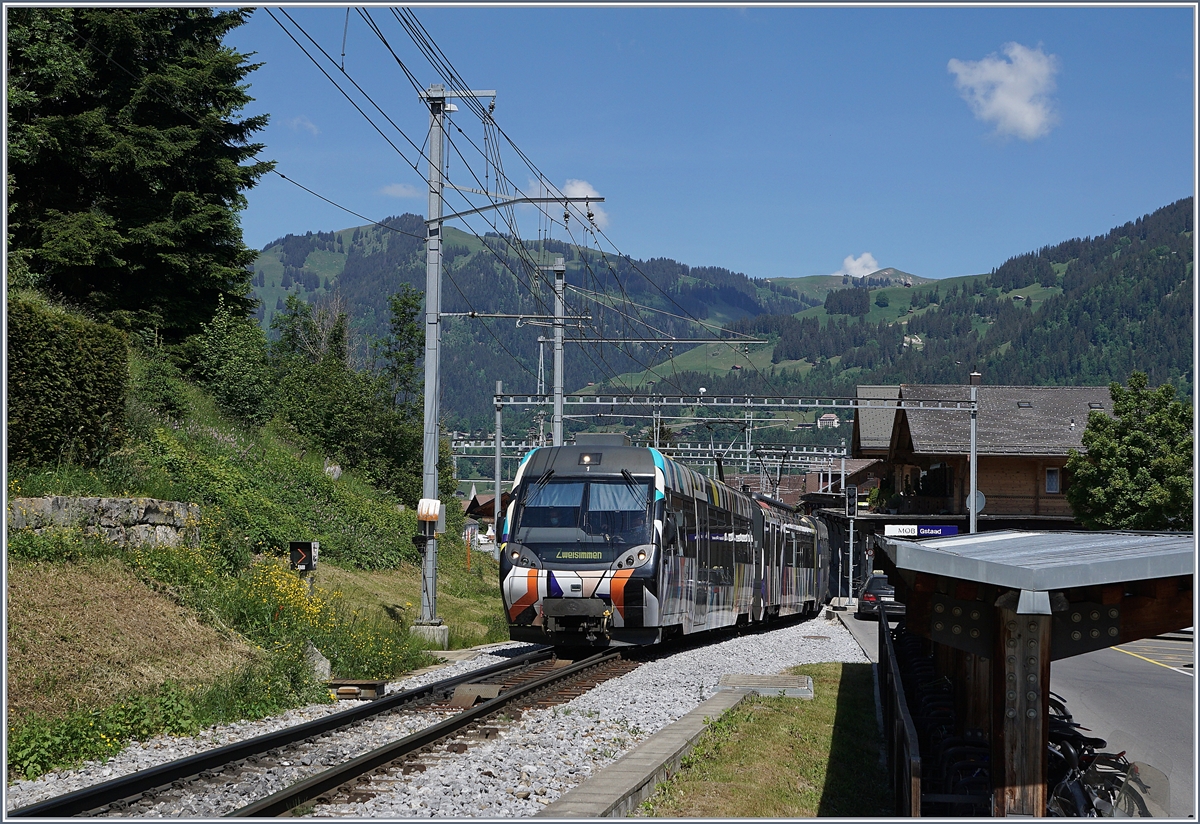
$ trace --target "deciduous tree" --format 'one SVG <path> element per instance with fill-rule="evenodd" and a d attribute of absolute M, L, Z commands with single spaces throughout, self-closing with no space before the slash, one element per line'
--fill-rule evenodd
<path fill-rule="evenodd" d="M 1077 518 L 1089 529 L 1189 529 L 1192 522 L 1193 492 L 1193 407 L 1175 399 L 1175 389 L 1169 383 L 1150 391 L 1146 374 L 1135 372 L 1130 375 L 1127 389 L 1114 382 L 1110 387 L 1113 405 L 1112 417 L 1096 410 L 1090 414 L 1082 440 L 1086 455 L 1072 451 L 1066 467 L 1072 478 L 1066 494 Z"/>

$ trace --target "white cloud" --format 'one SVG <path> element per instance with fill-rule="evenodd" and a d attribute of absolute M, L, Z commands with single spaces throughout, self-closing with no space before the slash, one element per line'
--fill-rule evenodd
<path fill-rule="evenodd" d="M 295 131 L 303 129 L 309 132 L 313 135 L 317 135 L 321 132 L 311 120 L 305 116 L 298 116 L 288 121 L 288 125 Z"/>
<path fill-rule="evenodd" d="M 573 179 L 568 179 L 562 189 L 564 195 L 568 197 L 600 197 L 599 192 L 586 181 Z M 609 225 L 609 216 L 600 206 L 594 203 L 588 204 L 574 204 L 579 213 L 586 214 L 590 207 L 594 217 L 594 222 L 598 228 L 603 229 Z"/>
<path fill-rule="evenodd" d="M 1012 41 L 1001 48 L 1007 60 L 994 54 L 978 61 L 949 60 L 948 69 L 955 77 L 955 83 L 961 95 L 979 120 L 994 124 L 997 134 L 1015 136 L 1027 141 L 1046 136 L 1057 121 L 1049 95 L 1055 88 L 1054 76 L 1058 70 L 1058 57 L 1044 53 L 1040 46 L 1034 50 Z"/>
<path fill-rule="evenodd" d="M 877 271 L 881 268 L 871 253 L 865 252 L 856 259 L 852 254 L 844 258 L 842 268 L 831 274 L 836 275 L 849 275 L 853 277 L 862 277 Z"/>
<path fill-rule="evenodd" d="M 416 198 L 426 196 L 427 190 L 405 183 L 394 183 L 381 188 L 380 193 L 386 195 L 399 198 Z"/>

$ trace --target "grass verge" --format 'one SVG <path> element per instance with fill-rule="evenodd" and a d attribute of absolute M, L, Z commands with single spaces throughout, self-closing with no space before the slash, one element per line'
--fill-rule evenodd
<path fill-rule="evenodd" d="M 304 583 L 280 559 L 262 556 L 236 574 L 219 574 L 210 555 L 197 548 L 147 547 L 123 550 L 69 532 L 12 535 L 9 542 L 9 722 L 7 748 L 9 778 L 31 777 L 113 754 L 129 742 L 162 733 L 191 734 L 212 723 L 264 717 L 298 705 L 331 699 L 305 660 L 309 642 L 330 660 L 334 677 L 390 678 L 434 660 L 413 642 L 407 622 L 379 616 L 348 604 L 339 591 L 317 587 L 310 596 Z M 197 641 L 228 650 L 224 657 L 196 651 Z M 189 651 L 201 656 L 196 668 L 177 667 Z"/>
<path fill-rule="evenodd" d="M 679 773 L 657 787 L 655 794 L 641 805 L 634 815 L 642 817 L 766 818 L 850 817 L 865 818 L 891 815 L 890 791 L 880 759 L 881 739 L 875 716 L 873 676 L 869 664 L 824 663 L 794 667 L 790 673 L 808 675 L 814 680 L 814 699 L 751 697 L 713 722 L 686 758 Z"/>
<path fill-rule="evenodd" d="M 258 718 L 329 697 L 304 660 L 309 642 L 330 660 L 333 678 L 390 679 L 435 661 L 408 630 L 420 611 L 420 556 L 409 539 L 416 531 L 415 512 L 356 472 L 326 474 L 327 456 L 276 420 L 257 428 L 225 420 L 210 394 L 175 377 L 154 383 L 150 360 L 131 354 L 132 390 L 127 405 L 129 435 L 123 447 L 92 466 L 81 466 L 66 458 L 49 466 L 8 466 L 7 496 L 143 496 L 201 504 L 201 547 L 120 549 L 71 529 L 8 534 L 8 719 L 8 779 L 27 778 L 113 754 L 130 741 L 162 733 L 186 735 L 213 723 Z M 508 639 L 500 604 L 497 564 L 476 552 L 468 569 L 461 506 L 449 499 L 447 533 L 439 544 L 438 615 L 448 624 L 453 648 Z M 313 594 L 284 561 L 290 540 L 320 540 L 321 562 Z"/>

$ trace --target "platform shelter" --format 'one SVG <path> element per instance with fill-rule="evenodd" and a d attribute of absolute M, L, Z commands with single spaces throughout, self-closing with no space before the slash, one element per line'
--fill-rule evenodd
<path fill-rule="evenodd" d="M 1045 815 L 1050 661 L 1193 626 L 1194 540 L 1192 533 L 1070 532 L 999 531 L 924 540 L 888 539 L 875 565 L 887 572 L 907 610 L 906 628 L 932 641 L 936 670 L 953 681 L 957 723 L 964 729 L 984 730 L 991 743 L 992 815 Z M 919 787 L 911 782 L 908 789 L 919 794 Z M 912 814 L 921 808 L 913 797 Z"/>

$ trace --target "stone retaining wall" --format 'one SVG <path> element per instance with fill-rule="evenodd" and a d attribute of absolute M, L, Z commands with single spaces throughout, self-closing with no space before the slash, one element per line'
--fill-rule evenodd
<path fill-rule="evenodd" d="M 183 545 L 198 546 L 200 542 L 200 508 L 198 504 L 142 498 L 55 497 L 13 498 L 7 502 L 7 527 L 11 530 L 29 530 L 40 533 L 47 529 L 80 528 L 85 534 L 96 536 L 120 546 L 161 545 L 176 546 Z"/>

